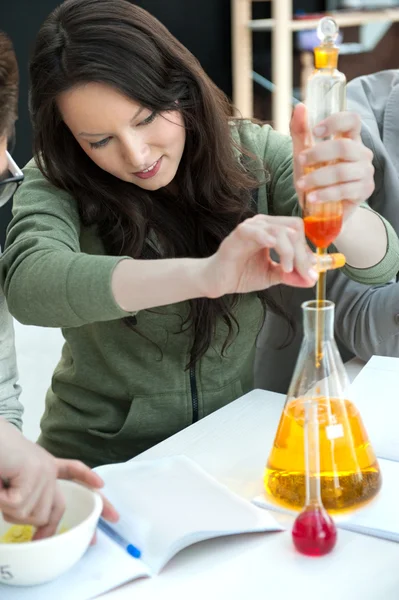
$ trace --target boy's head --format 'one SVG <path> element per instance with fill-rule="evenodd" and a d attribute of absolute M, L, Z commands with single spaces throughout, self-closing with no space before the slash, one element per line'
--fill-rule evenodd
<path fill-rule="evenodd" d="M 18 85 L 19 81 L 17 61 L 11 41 L 4 33 L 0 31 L 0 174 L 6 170 L 7 166 L 6 152 L 8 143 L 13 133 L 15 123 L 17 116 L 18 92 Z"/>

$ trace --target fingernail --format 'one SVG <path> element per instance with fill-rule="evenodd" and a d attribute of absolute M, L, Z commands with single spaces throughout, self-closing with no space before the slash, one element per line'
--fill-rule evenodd
<path fill-rule="evenodd" d="M 284 271 L 287 273 L 291 273 L 293 270 L 293 263 L 289 264 L 286 264 L 284 268 Z"/>
<path fill-rule="evenodd" d="M 313 129 L 313 131 L 314 135 L 318 137 L 319 137 L 323 136 L 326 132 L 326 127 L 324 126 L 318 126 Z"/>
<path fill-rule="evenodd" d="M 267 241 L 267 245 L 275 246 L 277 242 L 277 239 L 273 236 L 269 235 L 266 237 Z"/>
<path fill-rule="evenodd" d="M 319 275 L 314 269 L 309 269 L 308 273 L 309 277 L 315 281 L 318 279 Z"/>
<path fill-rule="evenodd" d="M 306 197 L 306 201 L 312 202 L 311 203 L 316 201 L 317 199 L 317 194 L 313 192 L 310 192 Z"/>
<path fill-rule="evenodd" d="M 297 186 L 301 189 L 303 189 L 305 186 L 305 182 L 304 178 L 300 178 L 297 182 Z"/>

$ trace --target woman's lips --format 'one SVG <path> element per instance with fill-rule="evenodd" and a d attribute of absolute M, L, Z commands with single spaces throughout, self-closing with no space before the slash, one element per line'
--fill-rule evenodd
<path fill-rule="evenodd" d="M 150 170 L 145 170 L 140 172 L 136 172 L 133 174 L 141 179 L 148 179 L 154 177 L 159 171 L 161 165 L 162 157 L 161 158 L 151 165 Z"/>

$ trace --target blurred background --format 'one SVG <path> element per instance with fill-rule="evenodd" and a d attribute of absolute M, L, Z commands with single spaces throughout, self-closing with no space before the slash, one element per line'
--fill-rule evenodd
<path fill-rule="evenodd" d="M 341 28 L 343 36 L 341 49 L 340 68 L 349 79 L 377 71 L 399 67 L 399 23 L 399 0 L 198 0 L 135 0 L 134 3 L 146 9 L 162 21 L 181 42 L 186 45 L 201 62 L 206 72 L 229 97 L 233 97 L 233 77 L 232 58 L 235 42 L 237 46 L 237 35 L 232 28 L 232 8 L 240 6 L 241 16 L 249 14 L 251 21 L 265 20 L 266 30 L 251 32 L 250 49 L 239 43 L 234 52 L 241 57 L 250 62 L 250 76 L 256 78 L 251 84 L 251 108 L 253 116 L 274 123 L 271 86 L 273 81 L 272 64 L 272 45 L 273 29 L 276 25 L 276 8 L 287 5 L 292 12 L 292 18 L 290 22 L 321 17 L 324 11 L 340 11 L 352 19 L 353 26 Z M 36 34 L 41 24 L 50 11 L 59 4 L 59 0 L 0 0 L 0 28 L 9 34 L 13 41 L 20 66 L 20 91 L 19 118 L 17 125 L 17 142 L 14 157 L 22 168 L 31 156 L 31 132 L 27 107 L 28 99 L 28 63 L 30 51 Z M 301 99 L 302 81 L 311 65 L 309 59 L 314 37 L 311 29 L 297 32 L 288 24 L 292 33 L 292 72 L 288 69 L 286 75 L 292 82 L 292 100 Z M 11 215 L 11 206 L 5 206 L 0 211 L 0 246 L 4 244 L 4 234 Z M 240 110 L 237 91 L 249 86 L 245 74 L 236 76 L 234 97 Z M 386 10 L 387 17 L 380 22 L 372 11 Z M 372 16 L 365 25 L 365 12 Z M 247 30 L 246 22 L 241 22 L 241 26 Z"/>

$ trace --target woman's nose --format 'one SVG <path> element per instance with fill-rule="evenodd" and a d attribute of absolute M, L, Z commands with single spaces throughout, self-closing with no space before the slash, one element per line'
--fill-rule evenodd
<path fill-rule="evenodd" d="M 150 153 L 148 144 L 143 140 L 139 137 L 134 136 L 129 138 L 126 142 L 124 146 L 124 157 L 125 161 L 129 163 L 134 171 L 139 171 L 147 168 L 151 165 L 147 162 L 150 160 Z"/>

